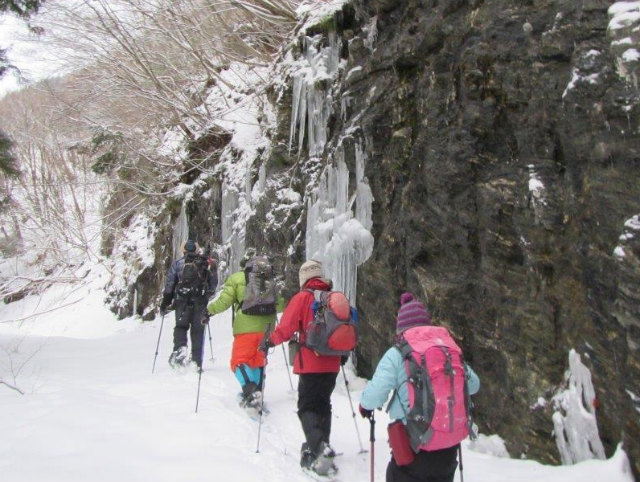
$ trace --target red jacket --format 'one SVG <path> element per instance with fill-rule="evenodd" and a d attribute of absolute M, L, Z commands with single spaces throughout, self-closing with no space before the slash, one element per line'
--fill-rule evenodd
<path fill-rule="evenodd" d="M 319 278 L 311 278 L 304 286 L 302 290 L 294 295 L 284 310 L 280 320 L 269 339 L 275 346 L 291 339 L 298 331 L 301 348 L 294 360 L 294 373 L 298 374 L 305 373 L 337 373 L 340 369 L 340 356 L 327 356 L 319 355 L 304 345 L 306 327 L 314 318 L 312 307 L 314 300 L 314 293 L 304 290 L 315 290 L 330 291 L 330 285 L 325 281 Z"/>

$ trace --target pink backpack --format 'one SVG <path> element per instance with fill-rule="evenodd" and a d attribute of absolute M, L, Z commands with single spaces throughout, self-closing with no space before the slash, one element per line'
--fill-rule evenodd
<path fill-rule="evenodd" d="M 467 437 L 471 421 L 469 408 L 470 402 L 468 393 L 462 352 L 445 327 L 433 326 L 421 326 L 405 331 L 397 345 L 404 359 L 409 397 L 409 411 L 406 415 L 408 434 L 413 450 L 433 451 L 454 446 Z"/>

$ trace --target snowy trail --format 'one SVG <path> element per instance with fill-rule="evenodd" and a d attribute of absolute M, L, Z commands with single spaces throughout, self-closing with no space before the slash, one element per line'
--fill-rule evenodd
<path fill-rule="evenodd" d="M 115 321 L 107 310 L 96 311 L 95 302 L 86 301 L 67 308 L 69 316 L 62 309 L 32 323 L 0 323 L 1 372 L 5 377 L 10 363 L 17 367 L 30 356 L 16 380 L 24 395 L 0 386 L 0 473 L 2 482 L 156 482 L 195 481 L 272 482 L 309 481 L 298 467 L 299 450 L 303 437 L 296 414 L 296 394 L 291 391 L 282 347 L 276 347 L 270 355 L 264 396 L 270 412 L 263 420 L 259 453 L 256 453 L 258 424 L 237 406 L 238 385 L 228 366 L 232 338 L 229 313 L 212 318 L 211 327 L 215 362 L 211 362 L 210 345 L 207 337 L 198 413 L 195 413 L 198 376 L 196 372 L 176 373 L 168 365 L 174 321 L 172 312 L 165 319 L 155 375 L 151 371 L 161 319 L 142 324 L 135 320 Z M 464 473 L 466 482 L 583 482 L 607 480 L 614 482 L 633 480 L 624 472 L 625 456 L 620 451 L 609 461 L 591 461 L 568 467 L 549 467 L 530 461 L 502 458 L 470 450 L 465 444 Z M 332 401 L 334 410 L 332 444 L 342 455 L 336 459 L 340 480 L 347 482 L 369 481 L 369 453 L 361 453 L 343 377 L 339 375 Z M 385 428 L 388 421 L 384 412 L 376 412 L 375 481 L 384 481 L 388 455 Z M 348 370 L 353 403 L 357 406 L 364 383 Z M 364 449 L 369 449 L 369 423 L 357 416 L 356 421 Z M 10 319 L 10 305 L 0 307 L 0 319 Z M 58 335 L 42 336 L 44 325 Z M 96 323 L 94 337 L 90 339 L 90 322 Z M 112 335 L 103 335 L 110 325 Z M 292 375 L 293 385 L 297 385 L 297 376 Z M 84 318 L 83 327 L 77 320 Z"/>
<path fill-rule="evenodd" d="M 295 411 L 295 393 L 291 391 L 282 350 L 279 346 L 270 356 L 265 394 L 270 413 L 263 420 L 259 453 L 256 453 L 258 425 L 237 406 L 236 396 L 240 389 L 228 366 L 231 341 L 230 319 L 225 314 L 212 319 L 212 336 L 216 360 L 212 364 L 208 338 L 198 411 L 195 413 L 198 376 L 196 372 L 177 373 L 166 364 L 171 347 L 173 317 L 171 313 L 165 320 L 155 374 L 151 371 L 160 321 L 131 327 L 125 332 L 91 340 L 61 337 L 24 336 L 20 344 L 20 353 L 35 355 L 17 379 L 18 385 L 27 393 L 23 396 L 7 390 L 0 391 L 4 432 L 0 446 L 0 471 L 5 481 L 20 481 L 203 480 L 216 473 L 218 480 L 274 481 L 304 479 L 297 466 L 302 435 Z M 351 436 L 353 442 L 335 444 L 346 454 L 339 459 L 346 462 L 344 476 L 357 480 L 358 465 L 367 467 L 368 459 L 360 454 L 348 400 L 338 394 L 344 391 L 344 379 L 336 391 L 335 439 Z M 12 344 L 12 335 L 0 335 L 3 346 Z M 368 433 L 363 421 L 359 421 L 364 438 Z M 297 384 L 297 377 L 292 374 L 292 382 Z M 352 425 L 343 428 L 343 420 Z"/>

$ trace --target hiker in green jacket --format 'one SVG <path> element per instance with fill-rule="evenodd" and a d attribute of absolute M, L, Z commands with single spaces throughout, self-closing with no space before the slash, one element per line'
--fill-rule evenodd
<path fill-rule="evenodd" d="M 234 339 L 231 356 L 230 367 L 242 387 L 243 405 L 254 405 L 260 401 L 265 361 L 265 354 L 257 348 L 267 328 L 272 329 L 277 319 L 276 312 L 282 312 L 284 305 L 284 299 L 275 291 L 266 297 L 272 308 L 261 311 L 273 312 L 269 314 L 247 314 L 247 309 L 243 305 L 247 289 L 247 281 L 250 277 L 251 266 L 257 258 L 269 261 L 264 256 L 258 257 L 252 256 L 256 251 L 248 250 L 240 264 L 243 269 L 230 275 L 225 282 L 223 288 L 217 297 L 206 307 L 211 315 L 219 314 L 231 307 L 233 311 L 233 333 Z M 275 288 L 275 281 L 271 273 L 272 278 L 266 284 L 272 283 Z M 273 273 L 271 266 L 269 266 L 270 272 Z M 244 270 L 248 266 L 248 273 Z"/>

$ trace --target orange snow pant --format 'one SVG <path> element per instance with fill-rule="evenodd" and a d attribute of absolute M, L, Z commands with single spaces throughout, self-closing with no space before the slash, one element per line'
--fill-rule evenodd
<path fill-rule="evenodd" d="M 234 335 L 234 339 L 231 356 L 230 367 L 233 373 L 239 365 L 246 364 L 250 367 L 255 368 L 263 367 L 265 364 L 265 356 L 263 352 L 258 350 L 258 346 L 264 334 L 260 332 L 253 332 Z"/>

